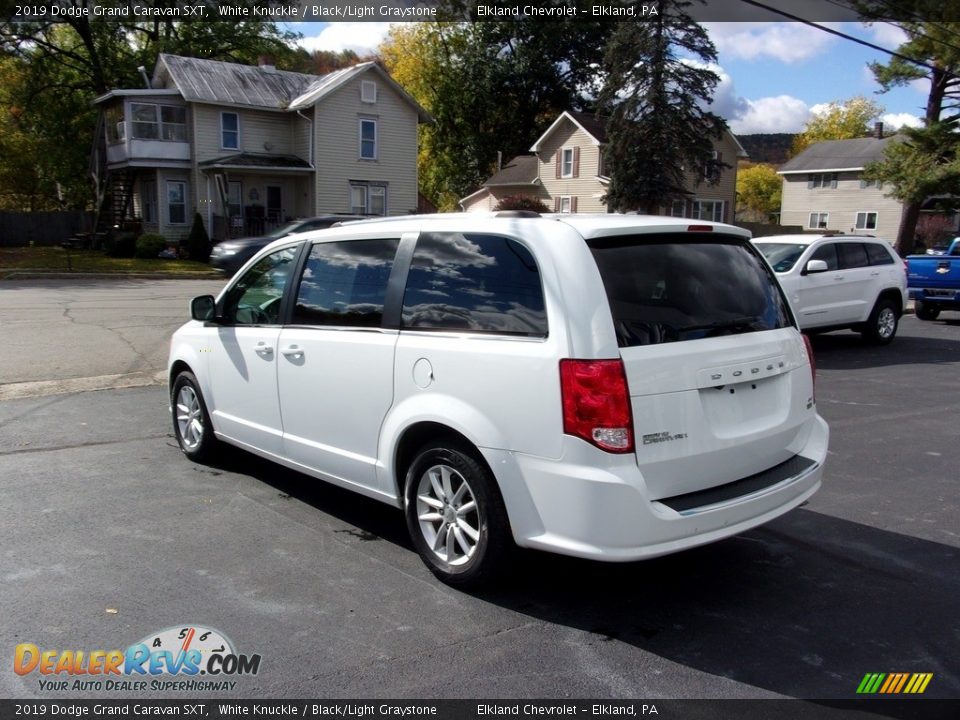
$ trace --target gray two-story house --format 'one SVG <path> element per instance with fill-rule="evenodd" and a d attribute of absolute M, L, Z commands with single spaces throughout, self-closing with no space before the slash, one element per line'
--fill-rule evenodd
<path fill-rule="evenodd" d="M 114 225 L 135 218 L 146 232 L 158 232 L 174 242 L 186 235 L 197 212 L 213 238 L 261 233 L 292 218 L 331 213 L 394 215 L 417 211 L 417 127 L 432 118 L 377 64 L 368 62 L 320 76 L 278 70 L 265 58 L 256 66 L 162 54 L 144 88 L 115 90 L 95 99 L 101 110 L 92 165 L 104 216 Z"/>

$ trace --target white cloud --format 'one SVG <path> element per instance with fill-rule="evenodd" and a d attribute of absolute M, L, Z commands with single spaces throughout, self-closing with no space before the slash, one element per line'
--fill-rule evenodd
<path fill-rule="evenodd" d="M 751 100 L 738 95 L 733 79 L 722 67 L 710 64 L 710 68 L 718 75 L 720 80 L 714 94 L 711 110 L 727 120 L 734 134 L 767 133 L 788 133 L 799 132 L 810 117 L 811 110 L 804 101 L 785 94 Z"/>
<path fill-rule="evenodd" d="M 321 50 L 338 52 L 349 49 L 354 51 L 362 56 L 373 54 L 378 46 L 385 37 L 393 23 L 363 22 L 330 23 L 318 34 L 300 39 L 297 44 L 310 52 Z"/>
<path fill-rule="evenodd" d="M 756 23 L 720 22 L 716 23 L 703 23 L 722 58 L 752 60 L 771 58 L 787 63 L 796 63 L 821 54 L 837 42 L 838 38 L 823 31 L 800 23 Z M 828 27 L 836 27 L 837 23 L 821 23 Z"/>
<path fill-rule="evenodd" d="M 867 26 L 871 38 L 874 43 L 889 49 L 894 50 L 907 41 L 909 37 L 907 33 L 897 26 L 883 22 L 878 22 Z"/>
<path fill-rule="evenodd" d="M 885 129 L 895 130 L 905 126 L 910 127 L 920 127 L 924 124 L 921 118 L 913 114 L 912 113 L 887 113 L 880 118 L 884 125 Z"/>

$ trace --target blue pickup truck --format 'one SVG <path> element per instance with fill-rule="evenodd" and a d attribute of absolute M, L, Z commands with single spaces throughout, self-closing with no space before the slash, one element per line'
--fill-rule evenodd
<path fill-rule="evenodd" d="M 945 254 L 939 255 L 911 255 L 906 258 L 908 269 L 907 273 L 909 297 L 915 301 L 916 316 L 922 320 L 935 320 L 942 310 L 960 310 L 960 236 L 951 242 Z"/>

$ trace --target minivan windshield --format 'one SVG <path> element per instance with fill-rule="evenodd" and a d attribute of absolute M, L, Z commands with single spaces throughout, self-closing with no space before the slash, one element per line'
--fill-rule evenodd
<path fill-rule="evenodd" d="M 648 345 L 778 329 L 793 325 L 790 311 L 777 282 L 759 254 L 748 241 L 737 237 L 703 233 L 682 233 L 607 237 L 591 239 L 588 243 L 603 280 L 620 347 Z"/>
<path fill-rule="evenodd" d="M 809 245 L 792 243 L 783 243 L 763 242 L 755 244 L 757 248 L 762 253 L 776 272 L 781 273 L 789 272 Z"/>

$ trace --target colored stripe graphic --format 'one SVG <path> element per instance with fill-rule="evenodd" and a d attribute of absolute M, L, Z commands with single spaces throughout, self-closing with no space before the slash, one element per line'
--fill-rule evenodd
<path fill-rule="evenodd" d="M 856 691 L 859 694 L 923 694 L 933 677 L 933 673 L 867 673 L 863 678 Z"/>

